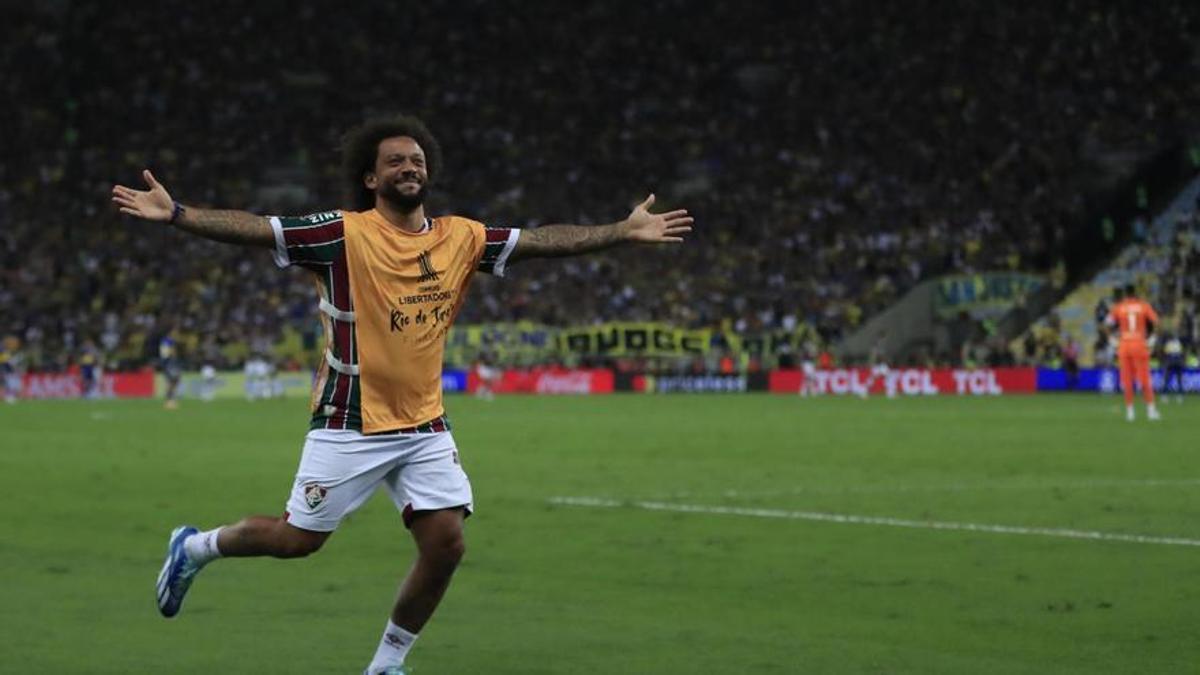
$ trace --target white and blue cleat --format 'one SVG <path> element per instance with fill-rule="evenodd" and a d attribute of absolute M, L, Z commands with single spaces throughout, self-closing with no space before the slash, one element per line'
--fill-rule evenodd
<path fill-rule="evenodd" d="M 197 528 L 189 526 L 182 526 L 174 529 L 170 535 L 167 555 L 156 585 L 157 604 L 162 616 L 169 618 L 175 616 L 180 610 L 183 600 L 194 578 L 201 568 L 191 560 L 185 552 L 183 543 L 186 538 L 199 532 Z"/>

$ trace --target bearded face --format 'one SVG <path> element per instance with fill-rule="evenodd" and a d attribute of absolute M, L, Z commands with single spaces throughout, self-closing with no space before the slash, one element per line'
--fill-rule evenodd
<path fill-rule="evenodd" d="M 378 197 L 383 199 L 401 211 L 411 211 L 421 206 L 427 193 L 428 174 L 424 152 L 415 140 L 406 136 L 386 138 L 380 142 L 374 170 L 365 176 L 365 184 L 367 188 L 375 191 Z"/>
<path fill-rule="evenodd" d="M 427 193 L 427 186 L 423 182 L 413 179 L 407 182 L 403 181 L 398 183 L 388 182 L 381 183 L 377 190 L 377 194 L 401 211 L 411 211 L 422 205 Z"/>

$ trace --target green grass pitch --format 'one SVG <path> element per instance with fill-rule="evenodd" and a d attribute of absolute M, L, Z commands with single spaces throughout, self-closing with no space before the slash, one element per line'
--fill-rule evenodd
<path fill-rule="evenodd" d="M 618 396 L 603 397 L 502 397 L 493 403 L 450 397 L 447 402 L 461 454 L 474 484 L 478 513 L 468 521 L 468 553 L 449 594 L 409 658 L 418 675 L 758 673 L 1191 673 L 1200 659 L 1200 400 L 1163 406 L 1164 422 L 1126 424 L 1113 397 L 1052 395 L 987 399 L 804 399 L 788 396 Z M 180 522 L 209 527 L 252 513 L 279 514 L 288 493 L 305 427 L 305 401 L 186 403 L 173 413 L 154 401 L 32 402 L 0 407 L 0 499 L 5 511 L 0 539 L 0 673 L 360 673 L 376 647 L 397 584 L 411 560 L 412 546 L 391 503 L 380 494 L 344 524 L 322 552 L 305 560 L 219 560 L 201 574 L 176 620 L 158 617 L 153 590 L 168 531 Z M 1174 543 L 1074 539 L 1061 536 L 764 517 L 804 512 L 949 523 L 1174 537 Z M 552 503 L 557 496 L 616 500 L 619 506 L 598 507 Z M 697 507 L 694 512 L 647 510 L 643 501 Z"/>

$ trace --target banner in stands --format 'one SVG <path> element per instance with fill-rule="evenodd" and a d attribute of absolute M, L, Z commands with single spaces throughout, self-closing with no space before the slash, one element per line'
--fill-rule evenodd
<path fill-rule="evenodd" d="M 594 356 L 686 356 L 706 353 L 710 347 L 711 331 L 682 329 L 655 323 L 611 323 L 589 326 L 558 328 L 526 322 L 497 324 L 467 325 L 450 329 L 446 347 L 447 362 L 469 364 L 482 352 L 499 362 L 522 364 L 538 363 L 549 357 L 560 357 L 568 354 Z"/>
<path fill-rule="evenodd" d="M 456 367 L 468 367 L 484 355 L 489 362 L 506 364 L 516 367 L 529 367 L 551 361 L 573 363 L 584 357 L 618 358 L 631 357 L 688 359 L 709 354 L 715 351 L 737 356 L 793 358 L 806 345 L 815 349 L 821 342 L 812 326 L 802 322 L 792 330 L 755 331 L 739 333 L 733 330 L 685 329 L 662 323 L 611 323 L 560 328 L 527 322 L 455 326 L 447 336 L 445 362 Z"/>
<path fill-rule="evenodd" d="M 1082 369 L 1074 376 L 1062 369 L 1043 369 L 1037 371 L 1037 391 L 1083 391 L 1107 393 L 1116 393 L 1120 391 L 1119 374 L 1115 368 L 1100 369 L 1096 368 Z M 1182 374 L 1181 381 L 1183 391 L 1187 393 L 1200 393 L 1200 369 L 1185 369 Z M 1167 391 L 1165 371 L 1155 368 L 1151 373 L 1152 385 L 1157 392 Z M 1176 384 L 1172 381 L 1170 390 L 1174 393 Z"/>
<path fill-rule="evenodd" d="M 1044 278 L 1038 275 L 1008 272 L 992 272 L 983 274 L 949 276 L 938 279 L 933 294 L 934 313 L 942 318 L 949 318 L 961 311 L 966 311 L 976 318 L 999 315 L 1007 311 L 1020 296 L 1034 292 L 1044 284 Z"/>
<path fill-rule="evenodd" d="M 77 371 L 62 373 L 27 373 L 23 375 L 21 398 L 28 399 L 53 399 L 80 398 L 84 395 L 82 381 Z M 96 393 L 99 398 L 148 398 L 154 396 L 154 371 L 148 369 L 143 371 L 129 372 L 110 372 L 102 373 Z"/>
<path fill-rule="evenodd" d="M 1037 371 L 1033 368 L 961 369 L 897 369 L 875 370 L 868 367 L 811 371 L 811 377 L 802 392 L 813 395 L 958 395 L 994 395 L 1035 392 L 1037 387 Z M 769 374 L 769 390 L 778 393 L 800 393 L 806 379 L 804 372 L 797 370 L 776 370 Z"/>
<path fill-rule="evenodd" d="M 497 362 L 511 364 L 530 364 L 538 362 L 557 350 L 557 328 L 529 322 L 464 325 L 452 327 L 447 337 L 445 357 L 448 362 L 468 366 L 482 353 L 486 353 Z"/>
<path fill-rule="evenodd" d="M 799 355 L 804 348 L 818 350 L 821 340 L 815 329 L 808 324 L 802 323 L 794 331 L 780 330 L 763 331 L 741 334 L 734 332 L 719 334 L 732 352 L 738 354 L 743 353 L 756 356 L 771 354 L 778 355 Z"/>
<path fill-rule="evenodd" d="M 500 372 L 498 380 L 491 388 L 494 393 L 566 394 L 605 394 L 614 392 L 614 372 L 607 369 L 583 369 L 535 368 L 528 370 L 505 370 Z M 473 393 L 479 389 L 480 380 L 477 372 L 469 372 L 466 376 L 466 390 Z"/>
<path fill-rule="evenodd" d="M 560 351 L 599 356 L 624 356 L 629 355 L 652 356 L 693 356 L 705 354 L 709 349 L 712 331 L 705 329 L 682 329 L 654 323 L 611 323 L 594 326 L 563 329 L 558 336 L 558 346 Z"/>

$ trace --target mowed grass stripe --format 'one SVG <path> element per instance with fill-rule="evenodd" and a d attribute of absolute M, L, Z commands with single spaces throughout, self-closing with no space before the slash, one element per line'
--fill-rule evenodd
<path fill-rule="evenodd" d="M 1191 546 L 1086 545 L 1053 537 L 993 536 L 955 530 L 933 535 L 904 527 L 794 527 L 783 519 L 565 507 L 546 503 L 552 495 L 583 495 L 789 512 L 879 515 L 917 522 L 1018 523 L 1024 526 L 1200 539 L 1200 503 L 1190 485 L 1115 485 L 1073 490 L 1063 486 L 1100 481 L 1190 480 L 1200 474 L 1196 443 L 1200 405 L 1164 406 L 1165 422 L 1126 424 L 1114 399 L 1088 396 L 896 400 L 806 399 L 790 396 L 501 397 L 491 404 L 457 396 L 446 399 L 461 457 L 472 479 L 478 512 L 468 521 L 468 553 L 442 606 L 411 655 L 417 673 L 680 675 L 706 669 L 743 673 L 1188 673 L 1200 659 L 1200 558 Z M 208 528 L 253 513 L 279 514 L 288 495 L 307 424 L 307 400 L 285 401 L 185 403 L 173 413 L 154 401 L 47 402 L 0 406 L 0 494 L 8 511 L 0 538 L 0 673 L 212 673 L 361 672 L 375 647 L 398 582 L 412 560 L 412 545 L 391 502 L 378 496 L 344 524 L 320 553 L 306 560 L 221 560 L 202 572 L 179 618 L 163 621 L 153 602 L 168 531 L 183 522 Z M 1044 484 L 1047 490 L 887 491 L 886 486 Z M 681 493 L 713 497 L 665 500 L 646 497 Z M 721 497 L 730 490 L 761 497 Z M 818 490 L 787 495 L 799 485 Z"/>

